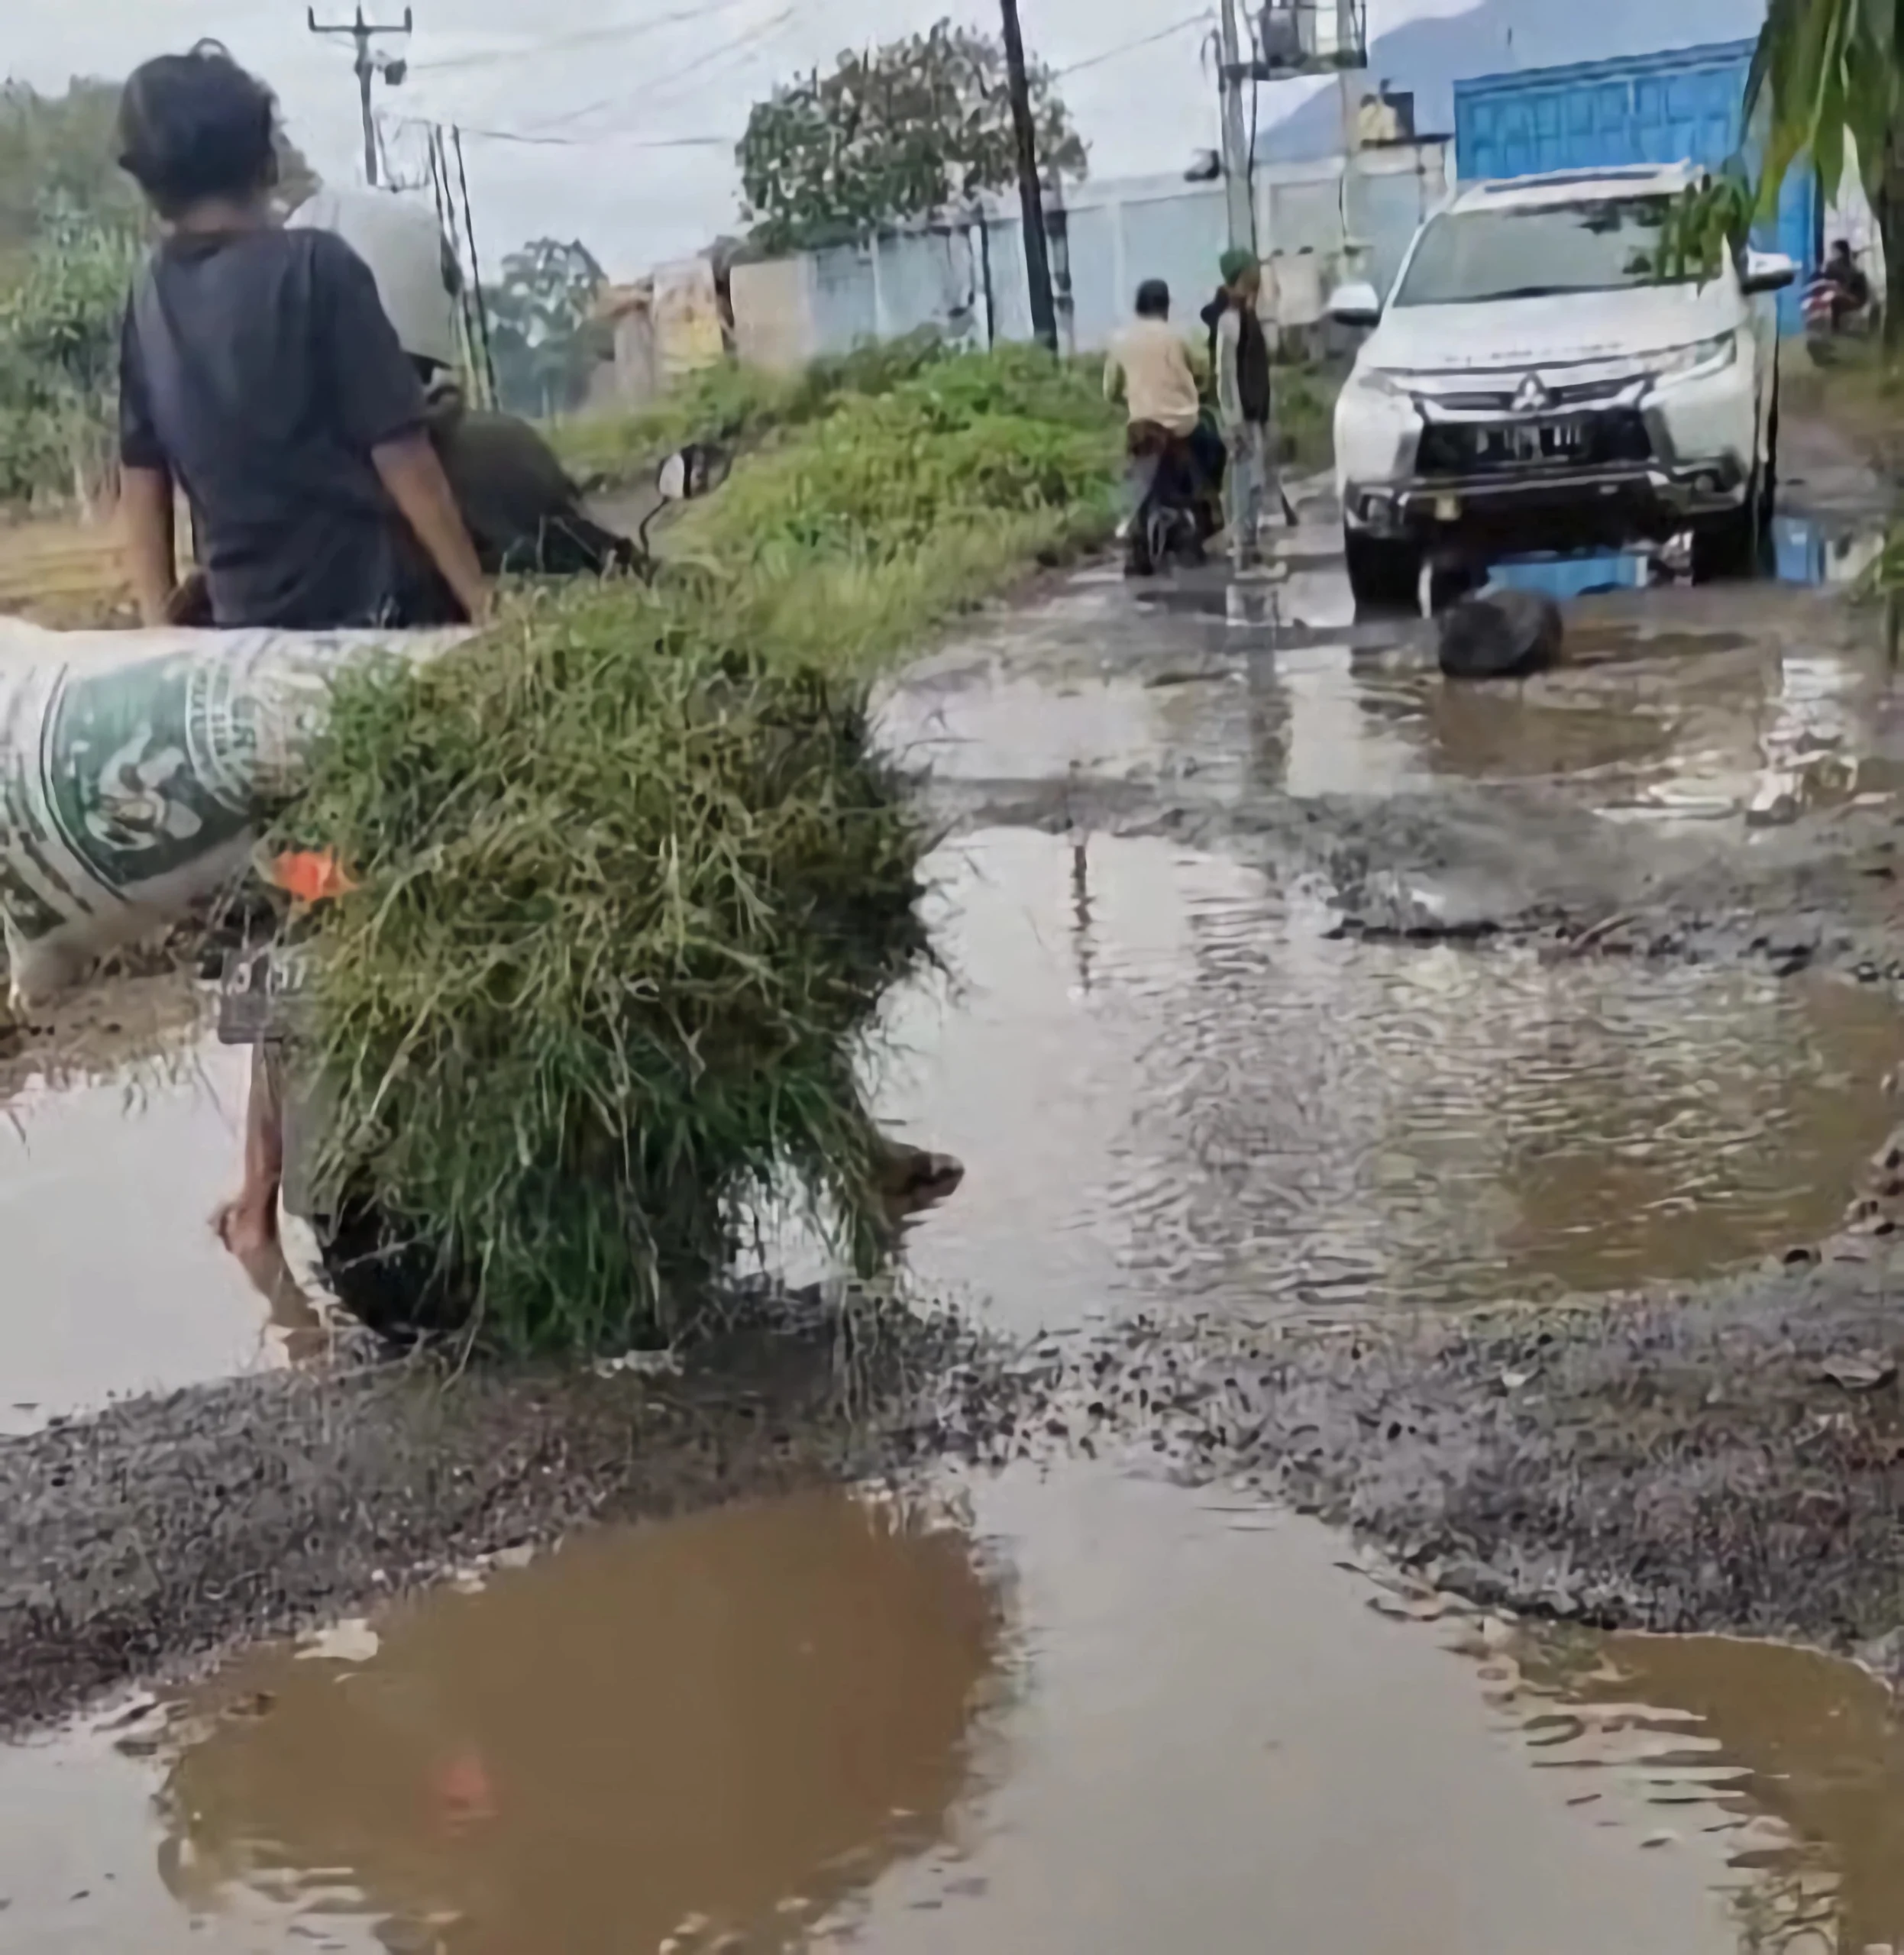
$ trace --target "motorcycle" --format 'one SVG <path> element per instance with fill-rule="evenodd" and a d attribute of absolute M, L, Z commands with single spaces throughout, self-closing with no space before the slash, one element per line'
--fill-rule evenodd
<path fill-rule="evenodd" d="M 228 952 L 222 961 L 216 1031 L 221 1044 L 254 1049 L 282 1132 L 282 1207 L 312 1230 L 326 1286 L 354 1318 L 386 1343 L 400 1346 L 459 1328 L 469 1320 L 474 1288 L 420 1232 L 383 1211 L 359 1188 L 326 1188 L 319 1170 L 329 1124 L 325 1081 L 299 1070 L 297 1054 L 308 1040 L 312 973 L 309 943 L 293 923 L 263 945 L 247 942 Z M 658 571 L 649 532 L 664 509 L 711 494 L 731 472 L 731 457 L 713 444 L 696 443 L 668 455 L 656 472 L 655 503 L 639 526 L 637 574 L 651 583 Z M 293 856 L 272 865 L 271 880 L 301 915 L 348 889 L 347 872 L 324 857 Z"/>
<path fill-rule="evenodd" d="M 1204 561 L 1206 543 L 1221 528 L 1220 474 L 1213 479 L 1199 461 L 1191 438 L 1174 434 L 1152 422 L 1133 422 L 1128 435 L 1130 515 L 1123 528 L 1127 575 L 1146 578 L 1175 561 L 1193 566 Z"/>
<path fill-rule="evenodd" d="M 1805 288 L 1801 299 L 1801 312 L 1809 349 L 1815 360 L 1827 364 L 1836 354 L 1838 341 L 1846 338 L 1863 338 L 1868 334 L 1875 311 L 1870 299 L 1854 303 L 1841 283 L 1822 275 L 1814 278 Z"/>

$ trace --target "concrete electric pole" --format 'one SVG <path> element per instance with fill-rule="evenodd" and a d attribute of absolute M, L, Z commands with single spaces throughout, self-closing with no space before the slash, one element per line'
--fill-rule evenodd
<path fill-rule="evenodd" d="M 320 24 L 314 8 L 308 10 L 309 31 L 318 36 L 351 37 L 355 46 L 354 70 L 359 83 L 367 183 L 373 187 L 378 186 L 380 176 L 372 85 L 374 77 L 380 71 L 390 86 L 401 84 L 407 69 L 401 60 L 387 59 L 380 61 L 372 50 L 375 39 L 385 35 L 409 35 L 413 31 L 413 11 L 407 6 L 401 26 L 379 26 L 367 22 L 360 2 L 351 24 Z"/>
<path fill-rule="evenodd" d="M 1059 348 L 1056 314 L 1052 292 L 1036 140 L 1017 0 L 1001 0 L 1009 95 L 1016 144 L 1031 318 L 1035 338 L 1055 354 Z"/>
<path fill-rule="evenodd" d="M 1253 67 L 1244 63 L 1237 16 L 1237 0 L 1220 0 L 1220 44 L 1223 163 L 1227 197 L 1227 231 L 1231 247 L 1254 250 L 1256 243 L 1252 179 L 1253 163 L 1244 111 L 1244 86 L 1253 78 Z"/>

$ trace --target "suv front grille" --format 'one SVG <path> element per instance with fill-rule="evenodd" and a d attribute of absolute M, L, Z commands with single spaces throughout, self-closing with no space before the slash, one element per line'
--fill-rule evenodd
<path fill-rule="evenodd" d="M 1621 409 L 1576 415 L 1502 422 L 1430 422 L 1420 438 L 1417 466 L 1421 475 L 1470 476 L 1508 470 L 1584 468 L 1647 462 L 1653 457 L 1652 445 L 1644 417 L 1636 409 Z"/>

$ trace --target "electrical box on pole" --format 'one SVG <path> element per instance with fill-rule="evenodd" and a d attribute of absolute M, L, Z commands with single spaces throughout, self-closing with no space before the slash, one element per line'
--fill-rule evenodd
<path fill-rule="evenodd" d="M 1256 59 L 1248 65 L 1249 79 L 1274 81 L 1325 75 L 1367 67 L 1366 0 L 1264 0 L 1255 19 Z"/>
<path fill-rule="evenodd" d="M 314 7 L 306 9 L 309 32 L 321 37 L 347 37 L 353 42 L 355 53 L 354 72 L 358 82 L 367 183 L 375 188 L 380 181 L 379 156 L 373 99 L 373 82 L 380 74 L 388 86 L 402 86 L 408 75 L 408 64 L 403 59 L 382 55 L 373 45 L 380 37 L 394 35 L 409 37 L 414 31 L 413 10 L 407 5 L 400 25 L 378 25 L 367 21 L 360 1 L 351 23 L 327 24 L 319 22 Z"/>

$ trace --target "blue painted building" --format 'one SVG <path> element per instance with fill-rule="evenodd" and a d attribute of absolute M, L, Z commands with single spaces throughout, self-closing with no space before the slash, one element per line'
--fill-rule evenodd
<path fill-rule="evenodd" d="M 1747 39 L 1566 66 L 1478 76 L 1455 84 L 1456 171 L 1462 181 L 1586 169 L 1687 161 L 1716 169 L 1740 150 L 1744 91 L 1754 44 Z M 1809 266 L 1818 259 L 1822 217 L 1816 182 L 1810 173 L 1794 170 L 1786 179 L 1778 212 L 1764 228 L 1759 241 Z M 1801 295 L 1796 287 L 1780 297 L 1780 323 L 1787 331 L 1799 329 Z"/>

